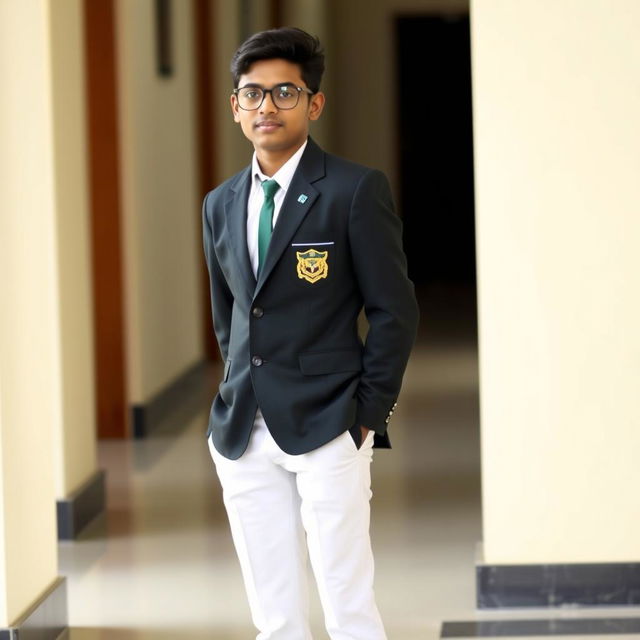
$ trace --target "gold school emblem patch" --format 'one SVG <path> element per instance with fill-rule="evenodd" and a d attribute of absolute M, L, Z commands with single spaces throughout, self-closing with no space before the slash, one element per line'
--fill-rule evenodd
<path fill-rule="evenodd" d="M 315 249 L 310 249 L 304 252 L 296 252 L 298 261 L 297 266 L 297 274 L 300 279 L 304 279 L 311 283 L 314 283 L 321 279 L 326 278 L 328 274 L 328 266 L 327 261 L 328 255 L 328 251 L 319 251 Z"/>

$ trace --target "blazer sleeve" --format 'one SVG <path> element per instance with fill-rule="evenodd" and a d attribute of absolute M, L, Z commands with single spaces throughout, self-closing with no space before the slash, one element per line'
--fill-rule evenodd
<path fill-rule="evenodd" d="M 414 287 L 407 274 L 407 261 L 402 245 L 402 223 L 395 210 L 388 181 L 382 171 L 370 170 L 362 176 L 354 194 L 349 219 L 349 238 L 353 264 L 361 293 L 368 326 L 363 353 L 363 369 L 357 392 L 357 423 L 372 429 L 379 435 L 385 434 L 400 391 L 402 380 L 417 333 L 419 313 Z"/>
<path fill-rule="evenodd" d="M 233 296 L 221 269 L 216 255 L 213 238 L 213 230 L 212 226 L 214 201 L 213 192 L 209 192 L 204 199 L 202 209 L 203 242 L 205 258 L 209 274 L 210 295 L 212 310 L 213 325 L 222 359 L 226 362 L 228 355 L 231 318 L 233 303 Z"/>

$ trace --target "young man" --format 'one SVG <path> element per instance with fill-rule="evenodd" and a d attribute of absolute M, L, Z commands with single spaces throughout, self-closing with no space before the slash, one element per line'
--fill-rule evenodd
<path fill-rule="evenodd" d="M 417 329 L 418 309 L 401 244 L 401 223 L 394 210 L 388 182 L 381 172 L 340 159 L 321 150 L 308 136 L 309 122 L 319 119 L 326 98 L 319 90 L 325 61 L 317 39 L 297 28 L 283 28 L 256 33 L 237 49 L 231 64 L 234 87 L 230 102 L 234 118 L 255 149 L 251 165 L 207 194 L 203 204 L 204 251 L 209 271 L 214 327 L 224 365 L 223 378 L 212 404 L 207 435 L 220 482 L 253 619 L 261 640 L 309 640 L 306 561 L 309 554 L 322 605 L 327 631 L 333 640 L 383 640 L 386 636 L 374 597 L 374 565 L 369 535 L 370 467 L 373 446 L 390 448 L 387 430 Z M 363 308 L 369 328 L 364 343 L 358 333 L 358 316 Z"/>

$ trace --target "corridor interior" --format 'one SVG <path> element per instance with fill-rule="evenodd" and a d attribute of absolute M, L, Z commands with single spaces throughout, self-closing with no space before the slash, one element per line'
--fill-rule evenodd
<path fill-rule="evenodd" d="M 67 580 L 70 640 L 247 640 L 255 637 L 221 499 L 221 492 L 204 438 L 210 394 L 197 412 L 188 418 L 176 411 L 153 436 L 143 440 L 104 440 L 99 443 L 100 466 L 107 471 L 107 512 L 87 527 L 76 541 L 59 543 L 60 572 Z M 372 539 L 376 561 L 376 594 L 390 640 L 429 640 L 441 637 L 446 621 L 550 618 L 549 611 L 478 612 L 475 607 L 475 564 L 481 539 L 481 504 L 478 373 L 474 291 L 464 287 L 444 289 L 433 287 L 421 293 L 421 330 L 407 369 L 404 384 L 390 430 L 393 449 L 375 451 L 372 469 Z M 314 639 L 326 638 L 317 595 L 311 604 Z M 602 611 L 566 611 L 560 615 L 581 617 L 602 615 Z M 209 386 L 212 395 L 220 372 L 215 365 L 210 372 Z"/>

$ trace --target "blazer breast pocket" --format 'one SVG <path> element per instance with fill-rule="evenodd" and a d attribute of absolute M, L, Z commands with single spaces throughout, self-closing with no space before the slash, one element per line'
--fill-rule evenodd
<path fill-rule="evenodd" d="M 306 243 L 296 242 L 291 245 L 295 259 L 295 271 L 298 280 L 304 283 L 315 284 L 324 281 L 330 277 L 332 257 L 336 244 L 332 241 L 316 241 Z"/>

